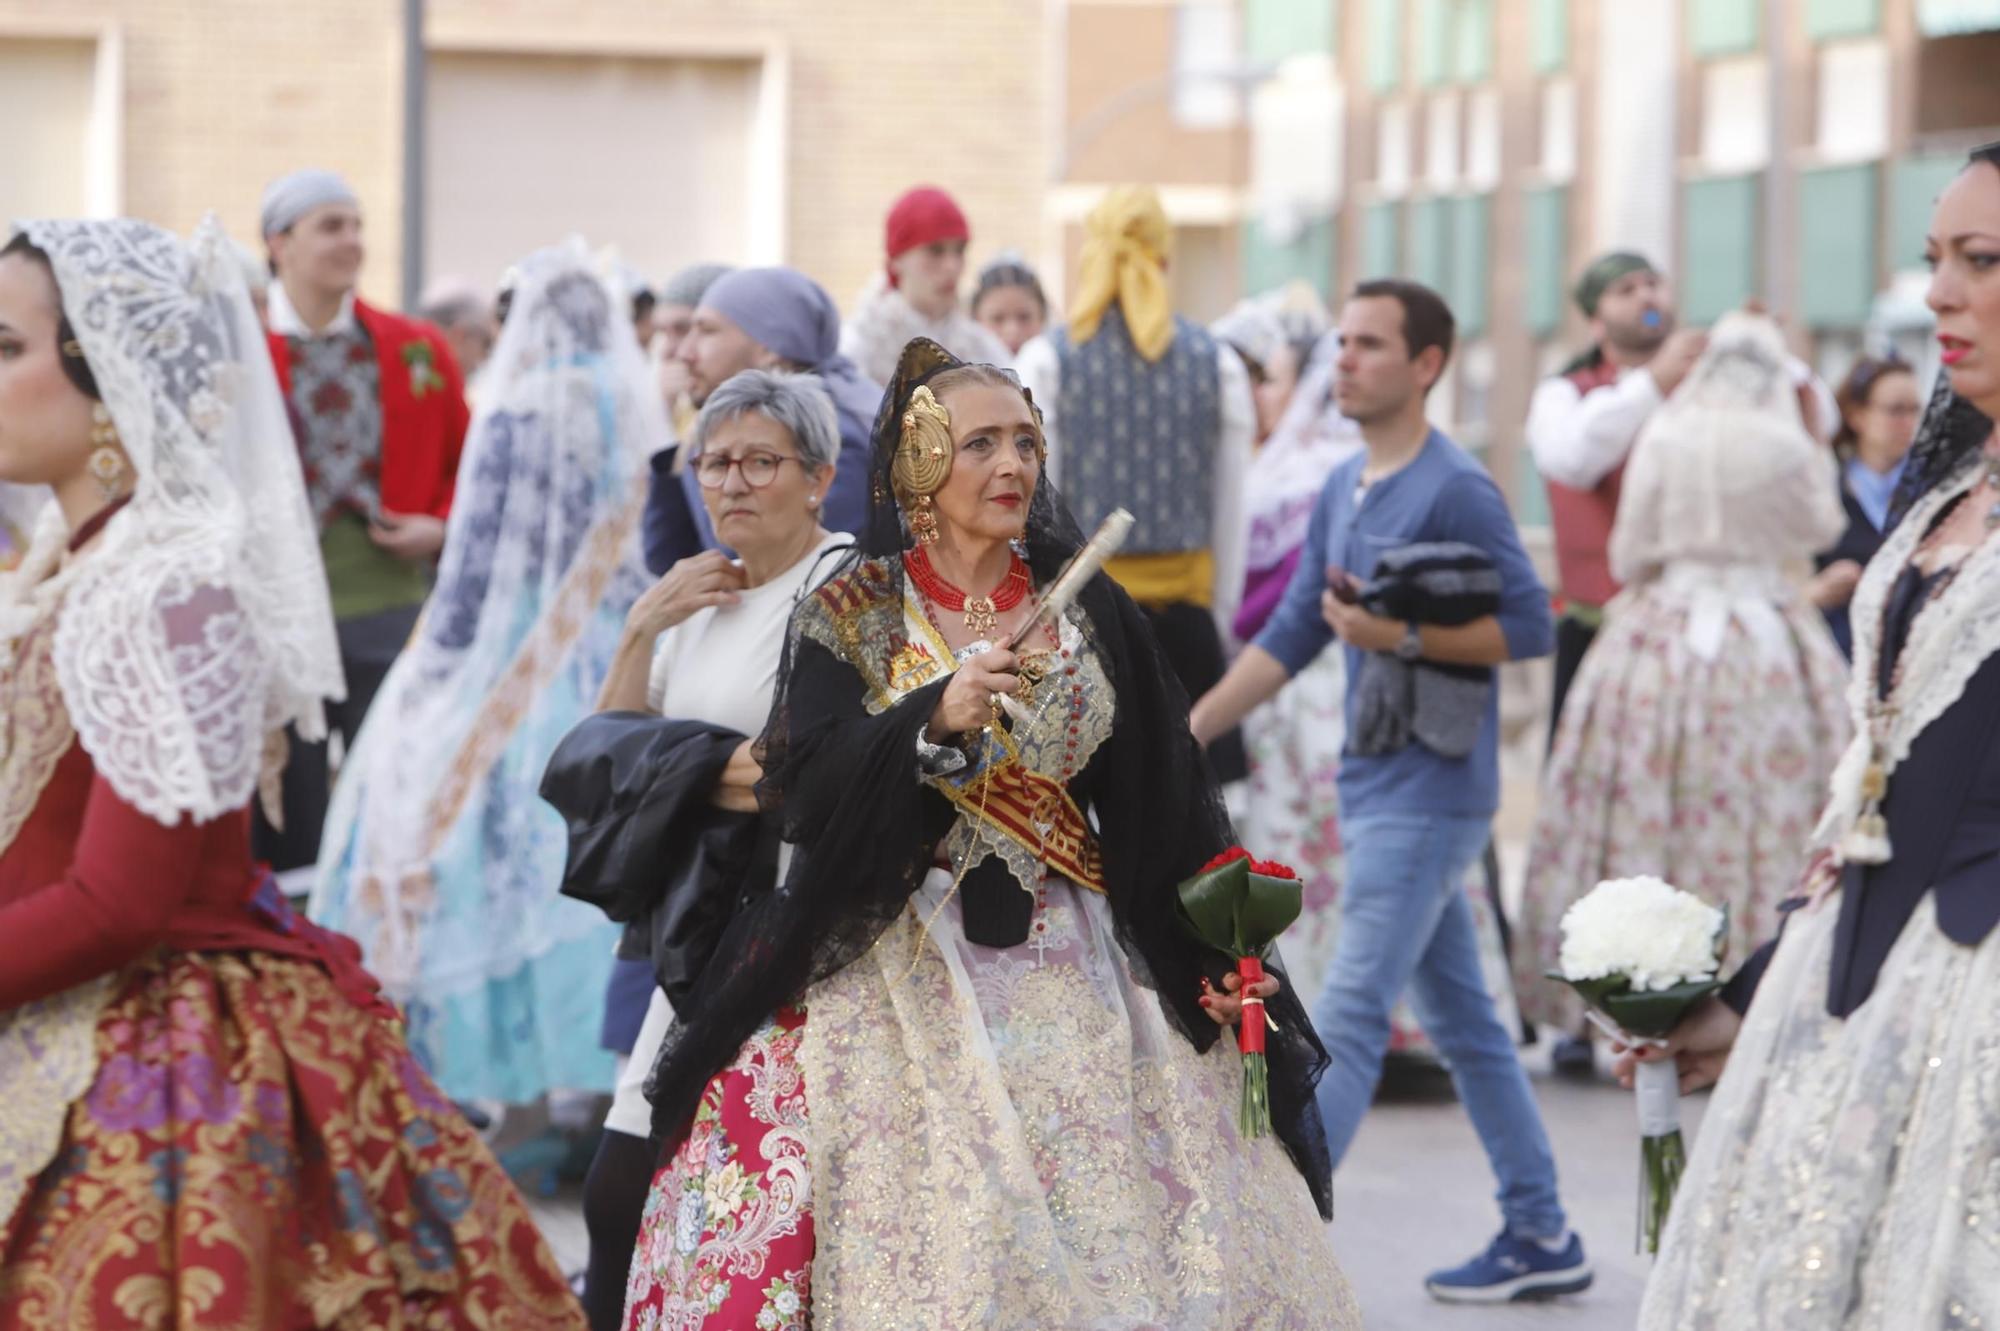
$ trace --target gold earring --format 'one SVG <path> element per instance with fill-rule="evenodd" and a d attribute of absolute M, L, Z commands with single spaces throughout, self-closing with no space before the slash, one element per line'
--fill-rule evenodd
<path fill-rule="evenodd" d="M 94 448 L 88 460 L 88 467 L 106 502 L 116 499 L 123 492 L 126 461 L 119 447 L 119 436 L 109 409 L 101 402 L 93 405 L 91 439 Z"/>
<path fill-rule="evenodd" d="M 930 495 L 921 495 L 910 505 L 909 524 L 913 535 L 917 541 L 924 545 L 934 544 L 939 538 L 939 528 Z"/>

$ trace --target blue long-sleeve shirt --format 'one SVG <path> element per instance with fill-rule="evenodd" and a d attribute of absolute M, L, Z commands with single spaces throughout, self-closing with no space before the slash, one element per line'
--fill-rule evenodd
<path fill-rule="evenodd" d="M 1531 659 L 1553 651 L 1553 620 L 1548 596 L 1522 545 L 1502 495 L 1482 465 L 1438 431 L 1432 430 L 1415 460 L 1371 486 L 1357 507 L 1354 492 L 1367 455 L 1355 455 L 1332 472 L 1314 509 L 1300 561 L 1275 612 L 1255 641 L 1295 676 L 1334 640 L 1320 608 L 1328 568 L 1343 569 L 1367 581 L 1384 553 L 1415 542 L 1459 541 L 1475 546 L 1491 555 L 1503 581 L 1499 621 L 1511 659 Z M 1415 742 L 1393 753 L 1364 757 L 1344 754 L 1338 781 L 1343 817 L 1412 813 L 1478 817 L 1491 815 L 1499 807 L 1498 688 L 1491 695 L 1477 745 L 1465 758 L 1449 759 Z M 1364 653 L 1343 643 L 1349 684 L 1358 676 Z M 1357 697 L 1350 686 L 1345 703 L 1349 734 L 1355 733 Z"/>

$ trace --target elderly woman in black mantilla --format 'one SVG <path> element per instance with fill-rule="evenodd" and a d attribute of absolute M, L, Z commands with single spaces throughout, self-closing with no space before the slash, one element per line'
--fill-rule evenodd
<path fill-rule="evenodd" d="M 1042 475 L 1043 442 L 1034 406 L 1011 375 L 917 339 L 907 347 L 875 427 L 872 519 L 853 555 L 795 614 L 765 745 L 763 803 L 780 815 L 791 863 L 775 891 L 743 900 L 661 1054 L 651 1086 L 656 1126 L 668 1143 L 632 1268 L 626 1326 L 986 1327 L 1341 1328 L 1360 1324 L 1324 1228 L 1331 1174 L 1311 1091 L 1325 1057 L 1296 999 L 1268 983 L 1273 1138 L 1239 1135 L 1240 1057 L 1218 1036 L 1241 1012 L 1232 977 L 1176 924 L 1175 886 L 1229 843 L 1227 815 L 1187 727 L 1187 705 L 1133 603 L 1100 575 L 1055 626 L 1031 625 L 1042 593 L 1083 541 Z"/>
<path fill-rule="evenodd" d="M 2000 165 L 2000 143 L 1981 150 L 1938 198 L 1926 245 L 1943 372 L 1891 510 L 1886 538 L 1852 600 L 1854 669 L 1848 700 L 1857 736 L 1836 770 L 1812 868 L 1778 943 L 1759 950 L 1718 998 L 1693 1011 L 1662 1050 L 1626 1051 L 1624 1073 L 1634 1058 L 1677 1058 L 1684 1090 L 1708 1083 L 1728 1063 L 1707 1111 L 1643 1306 L 1641 1327 L 1693 1331 L 1735 1328 L 1968 1328 L 2000 1325 L 2000 607 Z"/>

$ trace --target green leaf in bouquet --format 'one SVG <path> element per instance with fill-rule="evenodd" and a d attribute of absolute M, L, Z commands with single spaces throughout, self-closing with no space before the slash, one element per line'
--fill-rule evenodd
<path fill-rule="evenodd" d="M 1607 995 L 1599 1005 L 1606 1015 L 1629 1033 L 1644 1037 L 1662 1037 L 1671 1031 L 1693 1005 L 1723 987 L 1721 979 L 1710 979 L 1684 982 L 1665 989 L 1644 991 L 1630 989 Z"/>
<path fill-rule="evenodd" d="M 1571 986 L 1589 1006 L 1604 1010 L 1606 1000 L 1615 995 L 1626 992 L 1630 987 L 1630 981 L 1626 976 L 1620 975 L 1584 980 L 1572 980 L 1558 970 L 1545 971 L 1545 977 Z"/>
<path fill-rule="evenodd" d="M 1196 938 L 1219 951 L 1231 952 L 1235 942 L 1238 902 L 1246 890 L 1250 875 L 1247 860 L 1239 858 L 1196 874 L 1177 885 L 1183 922 Z"/>
<path fill-rule="evenodd" d="M 1264 955 L 1270 946 L 1299 916 L 1302 910 L 1303 886 L 1301 880 L 1269 876 L 1252 872 L 1248 874 L 1243 898 L 1238 912 L 1236 940 L 1244 955 Z"/>

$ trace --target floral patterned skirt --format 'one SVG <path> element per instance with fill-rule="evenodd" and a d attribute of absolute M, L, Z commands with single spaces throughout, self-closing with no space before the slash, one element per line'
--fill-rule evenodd
<path fill-rule="evenodd" d="M 624 1325 L 631 1331 L 799 1331 L 810 1325 L 810 1276 L 814 1247 L 805 1086 L 798 1059 L 806 1020 L 804 1011 L 786 1007 L 752 1037 L 735 1063 L 709 1081 L 687 1134 L 659 1171 L 650 1190 L 629 1279 Z"/>
<path fill-rule="evenodd" d="M 1717 604 L 1680 590 L 1651 584 L 1625 592 L 1613 605 L 1573 684 L 1543 779 L 1514 954 L 1516 994 L 1528 1019 L 1575 1029 L 1581 1009 L 1569 988 L 1543 978 L 1558 962 L 1561 917 L 1570 904 L 1606 878 L 1655 875 L 1730 911 L 1729 958 L 1740 960 L 1777 930 L 1777 906 L 1798 880 L 1832 769 L 1851 734 L 1844 699 L 1848 671 L 1818 611 L 1802 602 L 1731 600 Z M 1703 631 L 1719 635 L 1705 651 L 1699 647 Z"/>
<path fill-rule="evenodd" d="M 248 952 L 158 954 L 125 970 L 97 1028 L 98 1071 L 88 1093 L 70 1108 L 60 1151 L 0 1228 L 0 1329 L 112 1327 L 186 1331 L 226 1328 L 337 1328 L 341 1331 L 583 1328 L 581 1312 L 518 1195 L 470 1127 L 419 1069 L 393 1023 L 358 1009 L 311 963 Z"/>

